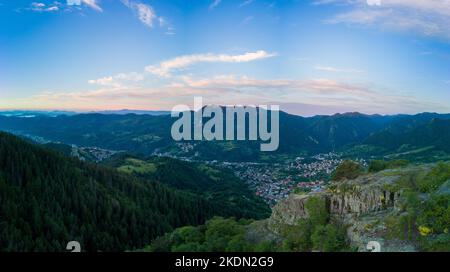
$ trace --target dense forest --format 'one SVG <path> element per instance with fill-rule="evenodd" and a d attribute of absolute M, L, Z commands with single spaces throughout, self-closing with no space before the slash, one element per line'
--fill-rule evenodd
<path fill-rule="evenodd" d="M 160 183 L 147 180 L 143 180 L 107 167 L 82 162 L 76 159 L 66 157 L 59 153 L 26 142 L 8 134 L 0 133 L 0 251 L 64 251 L 68 241 L 79 241 L 84 251 L 120 251 L 141 248 L 154 238 L 179 226 L 201 224 L 214 215 L 233 216 L 232 211 L 222 211 L 204 198 L 188 192 L 182 192 L 168 187 Z"/>
<path fill-rule="evenodd" d="M 137 177 L 157 181 L 176 189 L 188 191 L 206 198 L 224 213 L 239 217 L 259 219 L 266 218 L 270 216 L 271 211 L 268 205 L 259 197 L 241 180 L 234 175 L 230 170 L 200 163 L 183 161 L 176 159 L 164 157 L 151 157 L 146 159 L 142 159 L 125 154 L 116 156 L 105 164 L 118 168 L 119 171 L 128 173 Z"/>
<path fill-rule="evenodd" d="M 309 218 L 300 220 L 296 225 L 288 226 L 284 226 L 277 238 L 270 237 L 275 234 L 267 235 L 257 234 L 261 222 L 243 219 L 239 220 L 216 217 L 206 222 L 206 224 L 197 227 L 191 226 L 185 226 L 154 240 L 149 246 L 145 247 L 142 251 L 151 252 L 295 252 L 316 250 L 317 251 L 327 252 L 346 251 L 351 250 L 346 239 L 345 226 L 330 221 L 330 215 L 326 208 L 324 200 L 319 198 L 312 198 L 305 204 L 309 214 Z"/>

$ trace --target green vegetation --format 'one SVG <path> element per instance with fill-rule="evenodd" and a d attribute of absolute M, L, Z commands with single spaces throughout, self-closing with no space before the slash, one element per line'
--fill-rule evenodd
<path fill-rule="evenodd" d="M 450 163 L 439 163 L 436 167 L 432 169 L 430 173 L 423 178 L 418 181 L 417 185 L 420 191 L 425 192 L 432 192 L 436 190 L 443 184 L 447 181 L 450 180 Z"/>
<path fill-rule="evenodd" d="M 168 152 L 172 155 L 191 157 L 196 155 L 205 160 L 242 161 L 269 161 L 282 160 L 288 157 L 303 156 L 334 151 L 342 151 L 353 156 L 382 156 L 396 158 L 431 160 L 450 158 L 450 115 L 422 114 L 411 116 L 390 116 L 366 115 L 355 113 L 305 118 L 280 112 L 280 146 L 278 150 L 269 155 L 260 152 L 260 143 L 256 141 L 205 141 L 197 143 L 190 149 L 184 149 L 170 137 L 170 128 L 175 119 L 167 115 L 154 116 L 129 114 L 125 115 L 103 114 L 79 114 L 68 116 L 25 118 L 0 116 L 0 129 L 7 131 L 19 131 L 25 134 L 42 137 L 49 141 L 86 146 L 93 146 L 110 150 L 119 150 L 148 156 L 156 151 L 163 153 Z"/>
<path fill-rule="evenodd" d="M 390 161 L 378 160 L 374 160 L 370 162 L 369 166 L 368 171 L 372 173 L 382 171 L 387 169 L 391 169 L 403 167 L 407 166 L 409 163 L 409 161 L 405 160 L 396 160 Z"/>
<path fill-rule="evenodd" d="M 8 134 L 0 133 L 0 251 L 64 251 L 68 241 L 80 241 L 83 251 L 121 251 L 141 248 L 155 238 L 177 227 L 202 224 L 214 215 L 235 216 L 234 210 L 216 206 L 205 198 L 191 193 L 178 191 L 154 181 L 140 179 L 117 171 L 113 169 L 83 162 L 65 157 L 59 153 L 30 144 Z"/>
<path fill-rule="evenodd" d="M 190 226 L 179 228 L 174 231 L 154 240 L 151 245 L 144 248 L 144 251 L 159 252 L 246 252 L 263 250 L 264 248 L 273 249 L 265 243 L 257 244 L 253 244 L 247 241 L 245 237 L 247 229 L 252 221 L 242 219 L 237 221 L 232 218 L 228 219 L 217 217 L 207 221 L 205 225 L 194 227 Z"/>
<path fill-rule="evenodd" d="M 419 248 L 424 251 L 450 251 L 450 235 L 449 231 L 450 227 L 450 197 L 446 190 L 441 190 L 447 183 L 450 178 L 450 163 L 440 163 L 425 174 L 418 172 L 409 174 L 399 180 L 397 186 L 403 190 L 403 199 L 401 207 L 403 212 L 400 216 L 387 218 L 388 231 L 387 238 L 406 239 L 416 243 Z"/>
<path fill-rule="evenodd" d="M 358 177 L 364 171 L 361 165 L 356 162 L 349 160 L 347 160 L 340 164 L 332 175 L 332 180 L 337 181 L 343 180 L 346 179 L 354 179 Z"/>
<path fill-rule="evenodd" d="M 265 219 L 270 213 L 269 207 L 229 171 L 206 164 L 184 162 L 172 159 L 147 157 L 155 151 L 188 157 L 196 155 L 205 160 L 254 161 L 262 160 L 271 162 L 335 150 L 351 153 L 354 157 L 375 155 L 379 158 L 398 159 L 392 161 L 376 160 L 369 163 L 368 172 L 390 180 L 396 176 L 402 176 L 397 182 L 385 185 L 387 191 L 399 193 L 401 212 L 385 218 L 387 238 L 409 240 L 422 251 L 450 251 L 450 196 L 450 163 L 441 163 L 428 172 L 429 165 L 406 172 L 408 162 L 399 158 L 415 162 L 450 158 L 450 116 L 427 114 L 415 116 L 370 116 L 352 114 L 306 118 L 280 113 L 280 149 L 270 154 L 260 154 L 258 142 L 202 142 L 191 146 L 187 143 L 175 143 L 170 136 L 171 116 L 106 115 L 94 114 L 52 117 L 20 118 L 0 117 L 0 128 L 43 137 L 48 140 L 86 146 L 94 146 L 114 150 L 124 150 L 134 155 L 122 157 L 107 167 L 89 164 L 64 157 L 73 152 L 69 145 L 47 144 L 47 147 L 58 150 L 58 154 L 18 140 L 8 135 L 0 134 L 0 250 L 15 251 L 62 251 L 69 240 L 79 240 L 86 251 L 117 251 L 141 248 L 153 241 L 146 251 L 337 251 L 349 249 L 345 239 L 345 227 L 334 223 L 321 200 L 312 198 L 306 208 L 311 216 L 295 226 L 284 226 L 280 240 L 249 239 L 248 234 L 255 224 L 242 218 Z M 346 161 L 333 172 L 333 181 L 356 178 L 365 172 L 362 166 L 352 161 Z M 359 189 L 347 183 L 337 182 L 328 187 L 329 192 L 351 192 Z M 82 158 L 88 158 L 89 154 L 80 154 Z M 395 169 L 378 174 L 374 174 L 387 169 Z M 304 194 L 299 188 L 295 193 Z M 215 215 L 222 216 L 210 220 Z"/>
<path fill-rule="evenodd" d="M 284 233 L 283 250 L 288 251 L 312 251 L 330 252 L 346 250 L 348 249 L 348 245 L 346 239 L 345 227 L 330 221 L 330 217 L 326 205 L 325 200 L 318 197 L 311 197 L 306 204 L 306 208 L 310 217 L 307 219 L 300 220 L 296 226 L 289 226 L 285 228 Z"/>
<path fill-rule="evenodd" d="M 132 158 L 128 158 L 125 160 L 125 164 L 119 167 L 118 168 L 119 171 L 124 172 L 130 174 L 143 174 L 141 175 L 150 174 L 156 172 L 157 169 L 154 163 L 148 163 L 144 161 Z"/>
<path fill-rule="evenodd" d="M 133 175 L 139 178 L 157 181 L 176 189 L 185 191 L 202 196 L 223 212 L 222 215 L 259 219 L 267 218 L 270 214 L 270 208 L 261 198 L 257 197 L 253 191 L 251 191 L 243 181 L 239 179 L 229 170 L 216 168 L 208 165 L 197 163 L 187 162 L 169 158 L 156 157 L 152 157 L 145 160 L 133 158 L 128 155 L 122 155 L 109 162 L 109 165 L 115 167 L 119 170 Z"/>
<path fill-rule="evenodd" d="M 174 231 L 156 239 L 150 245 L 143 249 L 143 251 L 157 252 L 176 252 L 180 251 L 185 252 L 242 252 L 309 251 L 313 250 L 324 251 L 338 251 L 348 249 L 344 227 L 330 222 L 329 214 L 326 208 L 325 201 L 319 198 L 311 198 L 307 203 L 307 209 L 310 216 L 308 219 L 299 221 L 298 225 L 292 226 L 285 226 L 282 235 L 282 241 L 278 241 L 266 239 L 256 241 L 249 238 L 249 230 L 251 230 L 253 221 L 242 219 L 238 221 L 232 218 L 226 219 L 217 217 L 210 220 L 204 225 L 196 227 L 190 226 L 179 228 Z"/>

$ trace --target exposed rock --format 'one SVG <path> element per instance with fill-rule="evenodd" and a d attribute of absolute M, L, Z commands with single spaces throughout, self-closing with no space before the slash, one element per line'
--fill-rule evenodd
<path fill-rule="evenodd" d="M 308 213 L 305 208 L 305 204 L 309 198 L 314 196 L 324 198 L 328 206 L 331 216 L 336 217 L 345 217 L 349 215 L 358 216 L 372 212 L 381 211 L 391 207 L 395 207 L 401 193 L 386 189 L 400 176 L 385 176 L 381 175 L 377 176 L 365 176 L 354 180 L 350 180 L 331 184 L 328 189 L 321 192 L 311 193 L 303 195 L 291 194 L 288 199 L 282 201 L 273 208 L 272 214 L 269 224 L 275 232 L 280 224 L 295 225 L 299 219 L 303 219 L 308 217 Z"/>
<path fill-rule="evenodd" d="M 273 208 L 271 217 L 268 219 L 267 226 L 269 230 L 275 233 L 279 233 L 283 225 L 295 225 L 300 219 L 304 219 L 308 217 L 308 213 L 305 207 L 306 202 L 312 197 L 320 197 L 325 199 L 332 219 L 341 223 L 347 226 L 348 237 L 351 247 L 361 251 L 368 251 L 366 247 L 369 241 L 375 241 L 381 244 L 381 251 L 416 251 L 414 246 L 407 242 L 393 239 L 388 241 L 382 238 L 387 230 L 385 219 L 388 216 L 396 216 L 400 214 L 400 208 L 402 191 L 397 189 L 396 182 L 406 173 L 410 171 L 424 171 L 427 167 L 423 168 L 411 167 L 407 169 L 402 169 L 401 173 L 390 170 L 385 171 L 360 177 L 354 180 L 349 180 L 332 183 L 323 191 L 301 195 L 292 194 L 285 200 L 280 202 Z M 448 188 L 444 186 L 444 192 Z"/>
<path fill-rule="evenodd" d="M 413 252 L 417 251 L 413 244 L 409 242 L 396 239 L 391 239 L 387 240 L 383 238 L 388 230 L 388 227 L 385 222 L 384 219 L 390 216 L 398 214 L 394 209 L 389 209 L 384 211 L 371 213 L 367 215 L 356 218 L 348 218 L 343 222 L 349 226 L 347 230 L 347 236 L 350 243 L 350 247 L 355 249 L 360 252 L 368 252 L 372 251 L 367 248 L 369 242 L 375 242 L 380 244 L 380 252 Z"/>
<path fill-rule="evenodd" d="M 439 188 L 436 193 L 439 195 L 450 195 L 450 180 L 447 181 L 439 187 Z"/>

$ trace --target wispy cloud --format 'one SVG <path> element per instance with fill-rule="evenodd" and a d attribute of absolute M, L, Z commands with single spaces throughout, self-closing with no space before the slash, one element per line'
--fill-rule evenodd
<path fill-rule="evenodd" d="M 139 73 L 131 72 L 133 73 L 121 73 L 114 76 L 110 76 L 88 81 L 88 83 L 93 84 L 104 86 L 121 87 L 123 87 L 131 82 L 138 82 L 144 80 L 144 75 Z"/>
<path fill-rule="evenodd" d="M 213 0 L 209 6 L 210 11 L 211 10 L 217 7 L 222 1 L 223 0 Z"/>
<path fill-rule="evenodd" d="M 190 105 L 193 96 L 203 96 L 205 103 L 219 105 L 285 103 L 298 103 L 336 109 L 343 111 L 359 111 L 367 113 L 415 113 L 423 111 L 434 111 L 445 112 L 450 110 L 448 105 L 433 102 L 407 95 L 401 95 L 389 90 L 381 91 L 371 84 L 357 84 L 324 78 L 306 80 L 284 79 L 258 79 L 245 76 L 221 75 L 209 78 L 197 79 L 188 76 L 178 77 L 170 84 L 150 87 L 140 86 L 115 86 L 109 85 L 93 91 L 69 92 L 44 92 L 38 95 L 19 101 L 15 101 L 16 105 L 33 108 L 49 107 L 54 109 L 56 104 L 62 109 L 110 109 L 121 109 L 125 108 L 142 109 L 170 109 L 173 105 L 181 103 Z M 112 79 L 106 78 L 105 82 L 109 84 Z M 4 103 L 0 101 L 0 106 Z"/>
<path fill-rule="evenodd" d="M 136 13 L 140 21 L 147 26 L 147 27 L 152 28 L 154 27 L 155 23 L 158 19 L 158 17 L 155 12 L 153 8 L 149 5 L 131 0 L 121 0 L 123 4 L 132 10 Z M 163 20 L 161 17 L 160 22 Z"/>
<path fill-rule="evenodd" d="M 166 77 L 170 76 L 172 71 L 182 69 L 200 63 L 238 63 L 249 62 L 268 58 L 273 57 L 277 55 L 276 53 L 269 53 L 265 51 L 262 50 L 254 52 L 249 52 L 244 54 L 238 55 L 216 54 L 207 54 L 187 55 L 164 61 L 157 65 L 147 66 L 145 70 L 149 72 L 160 77 Z"/>
<path fill-rule="evenodd" d="M 254 18 L 254 16 L 249 16 L 245 17 L 241 22 L 240 25 L 245 25 L 252 21 Z"/>
<path fill-rule="evenodd" d="M 370 84 L 363 85 L 323 78 L 307 80 L 279 79 L 269 80 L 254 79 L 244 76 L 219 76 L 212 78 L 195 80 L 188 77 L 183 77 L 183 84 L 179 85 L 178 88 L 198 89 L 231 94 L 233 98 L 246 101 L 256 104 L 263 104 L 269 101 L 289 101 L 293 103 L 302 103 L 315 104 L 319 103 L 323 106 L 332 107 L 337 107 L 369 113 L 414 113 L 433 110 L 444 112 L 450 110 L 448 105 L 438 103 L 417 98 L 413 96 L 397 94 L 391 90 L 383 91 L 377 90 L 377 87 Z"/>
<path fill-rule="evenodd" d="M 342 23 L 352 25 L 374 26 L 395 31 L 410 31 L 419 33 L 422 35 L 450 39 L 450 0 L 353 0 L 320 0 L 313 3 L 317 5 L 332 4 L 348 5 L 352 10 L 338 14 L 326 21 L 327 23 L 336 24 Z"/>
<path fill-rule="evenodd" d="M 240 5 L 239 3 L 239 7 L 243 7 L 251 4 L 256 0 L 247 0 L 243 1 Z"/>
<path fill-rule="evenodd" d="M 101 12 L 103 11 L 101 7 L 99 5 L 97 0 L 81 0 L 81 2 L 82 2 L 90 7 L 95 10 Z"/>
<path fill-rule="evenodd" d="M 103 10 L 98 3 L 98 1 L 96 0 L 67 0 L 66 2 L 68 6 L 79 6 L 82 4 L 84 4 L 95 10 L 99 12 L 102 12 Z M 58 3 L 60 2 L 56 2 L 54 3 Z"/>
<path fill-rule="evenodd" d="M 57 2 L 51 5 L 46 5 L 45 3 L 37 2 L 32 2 L 29 9 L 36 12 L 54 12 L 59 10 L 59 3 Z"/>
<path fill-rule="evenodd" d="M 332 67 L 330 66 L 316 65 L 315 64 L 314 69 L 327 72 L 338 73 L 363 73 L 364 71 L 356 69 L 345 69 Z"/>
<path fill-rule="evenodd" d="M 165 35 L 175 35 L 175 29 L 164 17 L 157 15 L 153 7 L 149 5 L 138 1 L 132 0 L 120 0 L 124 5 L 133 11 L 141 22 L 146 26 L 151 29 L 158 26 L 166 29 Z"/>

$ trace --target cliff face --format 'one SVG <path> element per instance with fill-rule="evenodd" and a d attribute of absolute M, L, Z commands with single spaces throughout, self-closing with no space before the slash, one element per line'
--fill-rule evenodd
<path fill-rule="evenodd" d="M 357 217 L 371 213 L 384 210 L 395 207 L 401 195 L 401 192 L 395 192 L 388 189 L 400 176 L 391 176 L 371 175 L 352 180 L 334 183 L 328 186 L 328 188 L 321 192 L 299 195 L 293 194 L 287 199 L 281 202 L 274 207 L 270 220 L 270 224 L 276 232 L 278 225 L 283 224 L 293 225 L 297 223 L 299 219 L 303 219 L 308 217 L 308 213 L 305 208 L 305 204 L 312 196 L 325 198 L 331 216 L 338 219 L 342 219 L 352 217 Z"/>
<path fill-rule="evenodd" d="M 427 171 L 426 167 L 424 168 L 411 167 L 411 168 L 399 170 L 388 170 L 374 174 L 365 175 L 354 180 L 350 180 L 331 183 L 327 188 L 320 192 L 299 195 L 293 194 L 287 199 L 278 203 L 273 209 L 271 217 L 267 221 L 268 228 L 271 232 L 279 233 L 283 225 L 295 225 L 300 219 L 304 219 L 308 217 L 308 212 L 305 207 L 306 202 L 312 197 L 318 197 L 323 198 L 326 202 L 332 219 L 343 224 L 348 227 L 347 232 L 349 241 L 352 247 L 356 248 L 360 251 L 367 251 L 366 247 L 369 241 L 378 241 L 382 246 L 383 251 L 415 251 L 414 246 L 406 242 L 395 240 L 384 241 L 383 237 L 388 228 L 386 222 L 386 218 L 399 215 L 402 197 L 402 191 L 399 187 L 397 181 L 408 172 L 413 171 Z"/>
<path fill-rule="evenodd" d="M 367 177 L 363 177 L 352 181 L 348 181 L 338 185 L 336 190 L 331 189 L 326 196 L 330 202 L 330 214 L 344 216 L 348 214 L 358 216 L 374 212 L 386 210 L 386 209 L 395 207 L 402 193 L 387 189 L 400 177 L 398 176 L 383 177 L 371 176 Z"/>

